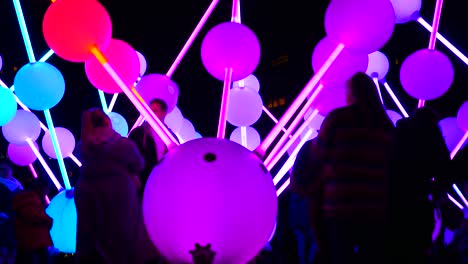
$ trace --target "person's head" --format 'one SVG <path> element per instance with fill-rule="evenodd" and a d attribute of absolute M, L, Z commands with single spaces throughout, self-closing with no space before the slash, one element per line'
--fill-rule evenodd
<path fill-rule="evenodd" d="M 158 118 L 162 121 L 164 121 L 164 119 L 166 116 L 168 108 L 167 104 L 164 100 L 157 98 L 156 98 L 152 100 L 151 101 L 149 105 L 152 110 Z"/>
<path fill-rule="evenodd" d="M 99 108 L 92 108 L 85 111 L 82 116 L 81 140 L 84 146 L 89 143 L 98 143 L 102 140 L 110 136 L 113 132 L 112 125 L 111 121 L 108 115 Z"/>
<path fill-rule="evenodd" d="M 437 124 L 439 120 L 439 115 L 435 110 L 430 107 L 426 105 L 427 106 L 421 107 L 416 109 L 413 114 L 412 117 L 414 121 L 426 124 Z"/>
<path fill-rule="evenodd" d="M 381 100 L 374 82 L 371 77 L 366 74 L 362 72 L 358 72 L 349 79 L 346 83 L 346 98 L 348 105 L 354 104 L 369 105 L 381 105 Z"/>
<path fill-rule="evenodd" d="M 32 191 L 36 192 L 40 197 L 44 197 L 48 193 L 49 189 L 49 183 L 45 180 L 42 178 L 35 178 L 28 181 L 24 183 L 25 190 Z"/>
<path fill-rule="evenodd" d="M 0 160 L 0 178 L 7 178 L 12 176 L 12 170 L 10 164 L 6 161 L 8 160 Z"/>

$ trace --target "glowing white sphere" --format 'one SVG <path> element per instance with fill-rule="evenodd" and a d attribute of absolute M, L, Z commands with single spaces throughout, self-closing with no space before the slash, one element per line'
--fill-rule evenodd
<path fill-rule="evenodd" d="M 75 147 L 75 139 L 72 133 L 68 129 L 61 127 L 55 127 L 56 134 L 59 144 L 61 153 L 63 158 L 69 157 L 72 154 Z M 57 159 L 57 158 L 50 133 L 50 131 L 46 131 L 42 139 L 42 147 L 44 151 L 48 156 L 52 158 Z"/>
<path fill-rule="evenodd" d="M 190 120 L 189 120 L 185 118 L 182 120 L 182 124 L 180 129 L 177 133 L 182 139 L 184 142 L 187 141 L 194 139 L 195 135 L 195 129 L 193 125 Z"/>
<path fill-rule="evenodd" d="M 20 145 L 27 145 L 27 138 L 34 142 L 39 136 L 41 131 L 40 122 L 36 115 L 31 112 L 23 110 L 17 110 L 14 117 L 9 123 L 5 124 L 2 128 L 3 135 L 8 142 L 13 144 Z"/>
<path fill-rule="evenodd" d="M 75 203 L 73 195 L 67 196 L 67 190 L 63 190 L 52 199 L 45 212 L 53 219 L 53 224 L 50 232 L 54 246 L 62 252 L 69 253 L 75 253 L 76 249 L 77 214 L 76 209 Z"/>
<path fill-rule="evenodd" d="M 233 125 L 239 127 L 243 126 L 248 127 L 255 123 L 260 117 L 262 113 L 263 109 L 263 103 L 260 95 L 252 90 L 248 89 L 236 88 L 230 89 L 227 117 L 227 121 Z"/>
<path fill-rule="evenodd" d="M 203 138 L 187 142 L 169 151 L 161 162 L 154 169 L 150 176 L 144 191 L 143 204 L 144 220 L 149 234 L 156 247 L 172 263 L 191 263 L 192 257 L 189 251 L 195 249 L 195 243 L 205 246 L 209 243 L 212 250 L 216 252 L 214 263 L 248 263 L 266 244 L 276 223 L 277 211 L 277 202 L 276 191 L 272 181 L 272 177 L 259 158 L 252 152 L 236 143 L 225 139 Z"/>
<path fill-rule="evenodd" d="M 108 115 L 111 120 L 112 126 L 113 129 L 122 136 L 125 137 L 128 135 L 129 129 L 128 124 L 124 117 L 120 114 L 115 112 L 109 112 Z"/>
<path fill-rule="evenodd" d="M 260 144 L 261 140 L 260 136 L 256 130 L 252 127 L 246 127 L 246 145 L 245 147 L 251 151 L 255 150 Z M 230 140 L 242 145 L 242 137 L 241 128 L 239 127 L 235 129 L 234 129 L 231 134 L 230 136 Z"/>
<path fill-rule="evenodd" d="M 390 0 L 394 8 L 395 13 L 396 17 L 396 23 L 401 24 L 401 23 L 405 23 L 413 20 L 419 17 L 419 12 L 421 8 L 422 1 L 420 0 Z"/>
<path fill-rule="evenodd" d="M 457 115 L 457 120 L 458 126 L 462 129 L 466 131 L 468 131 L 468 102 L 465 102 L 459 109 Z"/>
<path fill-rule="evenodd" d="M 37 158 L 35 154 L 29 145 L 20 146 L 18 145 L 13 144 L 9 144 L 7 149 L 8 157 L 13 163 L 19 166 L 26 166 L 34 162 Z M 38 146 L 36 142 L 33 143 L 36 147 L 38 150 Z"/>
<path fill-rule="evenodd" d="M 447 147 L 449 149 L 450 153 L 456 146 L 462 138 L 465 132 L 458 125 L 457 118 L 455 117 L 448 117 L 439 121 L 439 125 L 446 143 Z M 466 146 L 467 142 L 466 140 L 462 147 Z"/>
<path fill-rule="evenodd" d="M 386 110 L 387 114 L 391 120 L 394 124 L 395 125 L 398 120 L 402 119 L 402 116 L 398 113 L 392 110 Z"/>
<path fill-rule="evenodd" d="M 144 75 L 146 71 L 147 67 L 147 63 L 145 58 L 140 52 L 136 51 L 139 61 L 140 65 L 140 70 L 139 75 L 140 77 Z"/>
<path fill-rule="evenodd" d="M 164 120 L 164 123 L 174 132 L 178 132 L 182 126 L 182 123 L 184 118 L 180 110 L 176 105 L 173 110 L 167 114 Z"/>
<path fill-rule="evenodd" d="M 375 77 L 379 79 L 380 80 L 384 79 L 389 69 L 389 62 L 386 56 L 386 55 L 379 51 L 376 51 L 368 55 L 369 59 L 368 62 L 368 66 L 366 72 L 366 74 L 373 78 Z"/>
<path fill-rule="evenodd" d="M 242 80 L 233 82 L 232 88 L 236 88 L 243 87 L 254 90 L 254 91 L 258 93 L 260 88 L 260 84 L 257 78 L 252 74 L 251 74 Z M 243 85 L 242 86 L 241 81 L 243 81 Z"/>

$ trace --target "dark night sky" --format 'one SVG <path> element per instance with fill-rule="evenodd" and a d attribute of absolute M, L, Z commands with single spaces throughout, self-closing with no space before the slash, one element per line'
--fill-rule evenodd
<path fill-rule="evenodd" d="M 325 11 L 329 1 L 309 1 L 249 0 L 241 2 L 242 23 L 251 28 L 258 36 L 262 48 L 261 61 L 253 74 L 261 81 L 260 93 L 265 105 L 273 99 L 286 98 L 286 106 L 270 109 L 278 118 L 313 74 L 311 60 L 313 48 L 326 35 L 323 24 Z M 207 0 L 182 0 L 160 1 L 136 0 L 129 1 L 117 0 L 100 0 L 110 15 L 113 25 L 113 37 L 127 42 L 146 57 L 148 65 L 147 73 L 166 73 L 211 1 Z M 216 24 L 230 20 L 232 1 L 221 0 L 172 77 L 179 86 L 180 92 L 178 105 L 184 116 L 194 124 L 196 130 L 204 136 L 215 136 L 221 99 L 222 82 L 209 75 L 203 66 L 200 55 L 200 46 L 205 33 Z M 100 105 L 97 91 L 86 78 L 83 63 L 71 63 L 54 55 L 48 62 L 57 67 L 63 73 L 66 83 L 66 90 L 63 100 L 51 110 L 55 125 L 67 128 L 79 139 L 81 112 L 85 109 Z M 397 25 L 391 39 L 382 50 L 391 62 L 387 80 L 408 111 L 414 110 L 418 101 L 405 94 L 399 84 L 399 69 L 404 59 L 415 51 L 427 47 L 430 34 L 416 22 Z M 12 0 L 2 0 L 0 4 L 0 52 L 4 64 L 0 77 L 8 85 L 12 85 L 16 67 L 20 68 L 28 61 Z M 451 53 L 439 42 L 436 47 L 450 57 L 455 69 L 455 80 L 449 92 L 439 99 L 427 103 L 441 113 L 443 117 L 455 116 L 459 107 L 468 97 L 468 67 Z M 468 4 L 462 1 L 445 1 L 439 31 L 464 53 L 468 54 L 468 35 L 465 31 L 468 20 L 466 13 Z M 23 0 L 21 3 L 37 60 L 49 50 L 42 34 L 42 19 L 51 1 L 45 0 Z M 131 126 L 139 114 L 122 94 L 117 101 L 115 111 L 123 115 Z M 274 124 L 264 113 L 255 126 L 263 139 Z M 422 17 L 431 23 L 436 0 L 423 0 Z M 384 92 L 387 108 L 397 110 L 396 106 Z M 5 153 L 7 145 L 2 137 L 0 143 L 0 154 Z M 44 122 L 44 114 L 38 111 L 37 116 Z M 234 127 L 228 125 L 228 136 Z M 69 168 L 76 165 L 67 163 Z"/>

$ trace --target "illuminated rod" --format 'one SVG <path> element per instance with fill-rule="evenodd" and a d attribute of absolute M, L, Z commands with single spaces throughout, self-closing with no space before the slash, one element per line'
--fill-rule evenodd
<path fill-rule="evenodd" d="M 57 179 L 48 165 L 42 156 L 39 151 L 35 146 L 31 139 L 26 139 L 26 140 L 28 144 L 36 156 L 54 184 L 59 191 L 63 189 L 63 188 Z"/>
<path fill-rule="evenodd" d="M 8 89 L 8 87 L 0 78 L 0 85 Z"/>
<path fill-rule="evenodd" d="M 82 163 L 73 155 L 68 156 L 80 167 L 82 167 Z"/>
<path fill-rule="evenodd" d="M 98 89 L 98 91 L 102 107 L 103 111 L 107 114 L 109 113 L 104 92 Z"/>
<path fill-rule="evenodd" d="M 227 114 L 229 102 L 229 97 L 231 84 L 232 72 L 232 68 L 225 68 L 225 74 L 222 97 L 220 114 L 218 126 L 217 138 L 224 138 L 225 134 L 226 124 Z"/>
<path fill-rule="evenodd" d="M 278 121 L 270 111 L 264 106 L 262 107 L 263 111 L 275 122 L 276 125 L 278 122 Z M 283 127 L 282 130 L 284 132 L 288 131 Z M 291 138 L 291 135 L 289 135 L 289 138 Z"/>
<path fill-rule="evenodd" d="M 67 190 L 71 189 L 71 186 L 69 181 L 68 176 L 61 151 L 59 142 L 56 134 L 49 108 L 48 110 L 47 108 L 44 112 L 46 120 L 49 130 L 49 134 L 50 134 L 54 149 L 62 176 L 64 183 L 65 187 Z"/>
<path fill-rule="evenodd" d="M 273 156 L 270 155 L 269 157 L 272 157 L 270 162 L 268 163 L 264 163 L 268 170 L 271 171 L 271 170 L 281 158 L 297 139 L 308 126 L 311 121 L 317 116 L 318 112 L 318 110 L 314 110 L 310 116 L 303 123 L 288 142 Z"/>
<path fill-rule="evenodd" d="M 143 124 L 144 120 L 143 116 L 141 114 L 136 121 L 133 126 L 130 130 L 128 134 L 137 127 L 141 126 Z"/>
<path fill-rule="evenodd" d="M 408 113 L 406 111 L 398 99 L 395 95 L 387 82 L 384 82 L 384 86 L 391 97 L 399 109 L 402 113 L 405 118 L 409 117 Z"/>
<path fill-rule="evenodd" d="M 31 63 L 36 62 L 31 43 L 27 29 L 22 10 L 19 0 L 13 0 L 14 6 L 18 20 L 20 28 L 22 34 L 26 49 L 30 64 Z"/>
<path fill-rule="evenodd" d="M 218 4 L 219 0 L 213 0 L 212 2 L 204 14 L 201 19 L 192 33 L 184 46 L 178 55 L 170 68 L 166 74 L 169 78 L 172 76 L 175 70 L 178 66 L 180 62 L 185 55 L 187 51 L 190 47 L 203 26 L 208 18 L 211 14 L 213 10 L 216 6 Z"/>
<path fill-rule="evenodd" d="M 44 62 L 48 60 L 54 53 L 55 52 L 51 49 L 38 61 L 40 62 Z"/>
<path fill-rule="evenodd" d="M 468 208 L 468 202 L 462 193 L 459 189 L 456 184 L 453 184 L 452 186 L 455 191 L 460 197 L 464 203 L 466 207 L 467 206 Z"/>
<path fill-rule="evenodd" d="M 179 145 L 177 141 L 162 122 L 158 118 L 144 101 L 140 101 L 141 96 L 137 93 L 135 89 L 127 87 L 120 77 L 109 63 L 105 57 L 102 53 L 97 47 L 93 47 L 90 51 L 97 59 L 101 64 L 110 76 L 122 90 L 144 118 L 145 118 L 158 135 L 163 141 L 166 145 L 169 150 Z"/>
<path fill-rule="evenodd" d="M 240 8 L 240 0 L 233 0 L 232 13 L 231 18 L 231 22 L 241 23 Z"/>
<path fill-rule="evenodd" d="M 464 144 L 468 137 L 468 131 L 465 132 L 465 133 L 454 149 L 452 150 L 451 155 L 451 159 L 453 159 Z"/>
<path fill-rule="evenodd" d="M 117 98 L 119 94 L 120 93 L 114 93 L 114 94 L 111 100 L 108 108 L 108 112 L 112 112 L 114 106 L 116 102 Z"/>
<path fill-rule="evenodd" d="M 38 175 L 35 169 L 34 170 L 34 166 L 31 164 L 28 165 L 28 166 L 34 178 L 38 178 Z"/>
<path fill-rule="evenodd" d="M 441 42 L 461 60 L 466 64 L 468 65 L 468 57 L 467 57 L 459 50 L 453 45 L 444 37 L 441 34 L 437 33 L 436 38 Z M 420 16 L 417 20 L 420 24 L 430 32 L 432 32 L 432 27 L 421 17 Z"/>
<path fill-rule="evenodd" d="M 448 198 L 459 208 L 462 210 L 465 208 L 454 198 L 449 194 L 447 194 Z"/>
<path fill-rule="evenodd" d="M 241 140 L 242 146 L 247 147 L 247 141 L 246 128 L 247 127 L 243 126 L 239 129 L 241 129 Z"/>
<path fill-rule="evenodd" d="M 384 104 L 382 96 L 380 89 L 379 82 L 378 78 L 374 77 L 373 80 L 376 86 L 376 88 L 379 94 L 382 104 Z"/>
<path fill-rule="evenodd" d="M 284 190 L 290 185 L 290 178 L 288 178 L 282 186 L 278 189 L 276 193 L 277 195 L 278 198 Z"/>
<path fill-rule="evenodd" d="M 284 176 L 291 168 L 293 166 L 296 159 L 298 153 L 303 146 L 307 141 L 314 131 L 311 129 L 309 129 L 305 135 L 300 141 L 299 143 L 290 155 L 286 161 L 283 166 L 278 172 L 276 176 L 274 177 L 273 182 L 275 186 L 281 181 Z"/>
<path fill-rule="evenodd" d="M 317 72 L 310 80 L 283 115 L 279 121 L 256 150 L 255 151 L 257 155 L 262 157 L 265 155 L 266 151 L 280 132 L 285 126 L 303 102 L 319 82 L 322 77 L 328 70 L 332 64 L 341 53 L 345 46 L 341 42 L 333 51 L 329 57 Z"/>

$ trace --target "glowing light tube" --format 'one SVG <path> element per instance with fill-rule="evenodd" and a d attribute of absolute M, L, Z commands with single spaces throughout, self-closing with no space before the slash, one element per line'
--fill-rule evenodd
<path fill-rule="evenodd" d="M 73 155 L 68 156 L 80 167 L 82 166 L 82 163 Z"/>
<path fill-rule="evenodd" d="M 381 100 L 382 104 L 384 104 L 382 96 L 380 89 L 379 82 L 378 78 L 374 77 L 373 80 L 376 86 L 376 88 L 379 94 L 379 96 Z"/>
<path fill-rule="evenodd" d="M 276 193 L 277 195 L 278 198 L 284 190 L 290 185 L 290 178 L 288 178 L 282 186 L 278 189 Z"/>
<path fill-rule="evenodd" d="M 461 148 L 467 139 L 468 137 L 468 131 L 465 132 L 465 133 L 454 149 L 452 150 L 451 155 L 451 159 L 453 159 Z"/>
<path fill-rule="evenodd" d="M 391 97 L 401 112 L 405 118 L 409 117 L 409 115 L 393 92 L 391 88 L 387 82 L 384 82 L 384 86 Z"/>
<path fill-rule="evenodd" d="M 114 106 L 116 102 L 117 98 L 119 94 L 120 93 L 114 93 L 114 94 L 111 100 L 108 108 L 108 112 L 112 112 Z"/>
<path fill-rule="evenodd" d="M 25 45 L 27 53 L 29 60 L 30 63 L 36 62 L 36 60 L 34 54 L 29 36 L 24 18 L 21 6 L 19 0 L 13 0 L 14 6 L 18 20 L 20 28 Z"/>
<path fill-rule="evenodd" d="M 462 210 L 465 208 L 454 198 L 449 194 L 447 194 L 447 195 L 449 199 L 450 200 L 459 208 Z"/>
<path fill-rule="evenodd" d="M 243 126 L 241 128 L 241 140 L 242 146 L 247 147 L 247 135 L 246 128 L 247 127 Z"/>
<path fill-rule="evenodd" d="M 343 43 L 339 43 L 333 51 L 329 57 L 322 66 L 316 73 L 309 81 L 304 88 L 286 111 L 279 121 L 256 150 L 255 151 L 257 155 L 262 157 L 265 155 L 266 151 L 272 143 L 276 137 L 285 126 L 313 89 L 318 84 L 320 80 L 323 76 L 328 70 L 332 64 L 340 54 L 345 47 Z"/>
<path fill-rule="evenodd" d="M 51 49 L 38 61 L 40 62 L 44 62 L 48 60 L 54 53 L 55 52 Z"/>
<path fill-rule="evenodd" d="M 8 87 L 0 78 L 0 85 L 8 89 Z"/>
<path fill-rule="evenodd" d="M 31 164 L 28 165 L 28 166 L 34 178 L 38 178 L 38 175 L 35 169 L 34 170 L 34 166 Z"/>
<path fill-rule="evenodd" d="M 226 123 L 228 107 L 229 103 L 229 97 L 231 84 L 232 72 L 232 68 L 226 68 L 225 70 L 225 74 L 222 97 L 220 114 L 218 126 L 217 138 L 224 138 L 225 134 Z"/>
<path fill-rule="evenodd" d="M 462 193 L 459 189 L 456 184 L 453 184 L 452 186 L 455 191 L 460 197 L 464 203 L 466 207 L 467 206 L 468 208 L 468 202 Z"/>
<path fill-rule="evenodd" d="M 63 189 L 63 188 L 44 159 L 37 148 L 35 146 L 31 139 L 26 139 L 27 142 L 30 147 L 36 156 L 54 184 L 59 191 Z"/>
<path fill-rule="evenodd" d="M 278 121 L 270 111 L 264 106 L 262 107 L 263 111 L 275 122 L 276 125 L 278 122 Z M 287 132 L 287 131 L 283 126 L 282 130 L 283 132 Z M 289 135 L 289 138 L 291 138 L 291 135 Z"/>
<path fill-rule="evenodd" d="M 143 124 L 144 120 L 143 116 L 141 114 L 136 121 L 133 126 L 130 130 L 127 136 L 129 135 L 131 131 L 135 129 L 137 127 L 141 126 Z"/>
<path fill-rule="evenodd" d="M 104 92 L 98 89 L 98 91 L 102 107 L 103 111 L 107 114 L 109 113 L 106 100 Z"/>
<path fill-rule="evenodd" d="M 240 0 L 233 0 L 232 10 L 231 21 L 232 22 L 241 23 L 240 8 Z"/>

